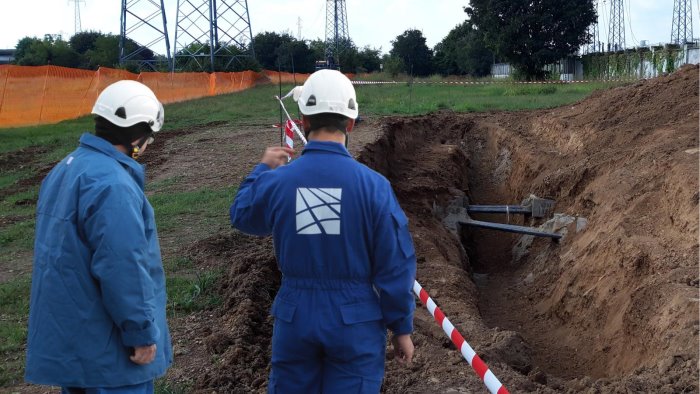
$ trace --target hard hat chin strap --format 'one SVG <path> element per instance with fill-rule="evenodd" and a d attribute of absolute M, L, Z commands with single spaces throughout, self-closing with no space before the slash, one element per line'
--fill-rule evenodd
<path fill-rule="evenodd" d="M 136 145 L 132 145 L 131 158 L 136 159 L 140 156 L 140 152 L 149 139 L 151 139 L 152 135 L 153 134 L 148 134 L 139 139 Z"/>

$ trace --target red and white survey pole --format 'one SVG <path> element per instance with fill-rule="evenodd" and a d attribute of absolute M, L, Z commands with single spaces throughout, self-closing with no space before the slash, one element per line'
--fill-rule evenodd
<path fill-rule="evenodd" d="M 428 294 L 417 281 L 414 281 L 413 290 L 415 294 L 421 301 L 454 344 L 460 351 L 463 356 L 486 385 L 491 394 L 510 394 L 507 390 L 461 335 Z M 282 98 L 275 96 L 288 119 L 286 123 L 285 129 L 287 144 L 289 147 L 293 147 L 293 140 L 292 129 L 299 137 L 305 146 L 307 141 L 287 111 L 282 100 L 296 94 L 300 94 L 299 90 L 295 88 Z"/>
<path fill-rule="evenodd" d="M 308 143 L 304 135 L 299 129 L 295 121 L 292 119 L 285 106 L 283 100 L 289 97 L 294 96 L 295 101 L 297 100 L 301 92 L 300 87 L 296 87 L 283 97 L 275 96 L 275 98 L 279 103 L 283 111 L 287 118 L 287 120 L 285 123 L 285 143 L 288 147 L 293 148 L 293 136 L 292 132 L 296 133 L 305 146 Z"/>
<path fill-rule="evenodd" d="M 454 344 L 484 383 L 492 394 L 508 394 L 508 391 L 491 371 L 457 330 L 428 294 L 417 281 L 414 281 L 413 290 L 415 294 L 421 301 Z"/>

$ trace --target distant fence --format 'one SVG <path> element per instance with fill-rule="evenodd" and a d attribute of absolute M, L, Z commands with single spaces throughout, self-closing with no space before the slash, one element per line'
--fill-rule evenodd
<path fill-rule="evenodd" d="M 685 45 L 681 47 L 669 45 L 665 46 L 645 47 L 611 53 L 597 53 L 584 56 L 583 61 L 585 77 L 590 78 L 634 78 L 645 79 L 657 77 L 663 74 L 672 72 L 687 64 L 700 64 L 700 49 L 693 45 Z"/>
<path fill-rule="evenodd" d="M 260 73 L 250 71 L 227 73 L 168 73 L 146 72 L 136 74 L 117 69 L 101 68 L 96 71 L 50 66 L 31 67 L 27 66 L 0 65 L 0 128 L 54 123 L 83 116 L 89 114 L 98 95 L 107 86 L 119 80 L 137 80 L 150 87 L 162 103 L 170 103 L 246 90 L 264 81 L 288 83 L 303 83 L 309 75 L 264 71 Z"/>
<path fill-rule="evenodd" d="M 615 52 L 595 53 L 588 54 L 581 57 L 570 57 L 545 67 L 552 77 L 562 81 L 599 80 L 621 80 L 654 78 L 674 71 L 686 64 L 700 64 L 700 48 L 692 45 L 676 46 L 671 45 L 644 47 Z M 513 69 L 508 63 L 497 63 L 492 65 L 491 74 L 494 79 L 503 79 L 512 77 Z"/>

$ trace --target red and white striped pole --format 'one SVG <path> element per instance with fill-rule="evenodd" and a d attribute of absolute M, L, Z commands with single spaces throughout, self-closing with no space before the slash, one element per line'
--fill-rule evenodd
<path fill-rule="evenodd" d="M 413 291 L 420 299 L 434 318 L 438 324 L 440 324 L 446 334 L 460 351 L 463 356 L 472 367 L 485 384 L 491 394 L 509 394 L 509 392 L 465 340 L 428 294 L 417 281 L 414 281 Z"/>
<path fill-rule="evenodd" d="M 289 130 L 297 134 L 297 135 L 305 146 L 307 143 L 307 141 L 303 134 L 299 129 L 296 124 L 292 119 L 283 103 L 283 98 L 276 96 L 273 97 L 280 103 L 281 107 L 287 118 L 290 122 L 291 130 Z M 288 94 L 285 98 L 291 95 L 294 91 L 294 90 Z M 286 137 L 290 134 L 285 131 Z"/>
<path fill-rule="evenodd" d="M 293 139 L 294 138 L 293 127 L 294 122 L 292 120 L 288 119 L 285 123 L 284 129 L 285 135 L 285 144 L 288 148 L 292 149 L 294 148 L 294 144 Z"/>

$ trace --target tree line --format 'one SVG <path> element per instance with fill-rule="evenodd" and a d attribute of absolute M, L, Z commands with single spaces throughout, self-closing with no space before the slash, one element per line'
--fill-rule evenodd
<path fill-rule="evenodd" d="M 358 48 L 351 40 L 341 43 L 337 62 L 343 72 L 358 73 L 370 73 L 384 70 L 393 75 L 401 73 L 424 76 L 436 73 L 447 75 L 466 75 L 483 76 L 488 75 L 493 58 L 492 53 L 479 38 L 467 22 L 455 28 L 435 49 L 429 48 L 421 30 L 408 30 L 396 37 L 388 54 L 382 54 L 380 49 L 368 47 Z M 20 40 L 16 47 L 15 64 L 33 66 L 49 64 L 59 66 L 95 70 L 101 66 L 115 68 L 126 68 L 136 72 L 139 66 L 135 64 L 119 65 L 119 36 L 92 31 L 76 33 L 67 41 L 49 36 L 44 38 L 26 37 Z M 326 43 L 321 40 L 299 40 L 287 33 L 263 32 L 254 36 L 255 59 L 245 56 L 248 52 L 235 47 L 215 48 L 214 69 L 221 71 L 259 70 L 264 69 L 303 73 L 313 73 L 317 61 L 325 59 Z M 176 59 L 176 71 L 191 72 L 212 70 L 208 44 L 192 44 L 176 53 L 191 55 Z M 124 50 L 128 53 L 141 49 L 134 60 L 158 63 L 164 72 L 168 69 L 167 59 L 139 46 L 135 41 L 127 39 Z"/>
<path fill-rule="evenodd" d="M 417 76 L 427 76 L 433 74 L 483 77 L 490 74 L 492 64 L 497 61 L 508 62 L 516 69 L 518 76 L 527 79 L 541 79 L 547 77 L 545 66 L 577 52 L 589 39 L 587 28 L 597 18 L 592 0 L 471 0 L 470 5 L 463 8 L 468 19 L 455 27 L 434 48 L 430 48 L 420 30 L 410 29 L 395 38 L 388 53 L 382 54 L 380 49 L 369 47 L 358 48 L 351 40 L 338 43 L 340 50 L 336 62 L 344 73 L 370 73 L 382 70 L 393 76 L 402 73 Z M 208 44 L 192 44 L 177 51 L 175 67 L 176 71 L 232 71 L 268 69 L 302 73 L 313 73 L 317 61 L 325 59 L 325 42 L 320 40 L 299 40 L 287 33 L 263 32 L 254 37 L 254 46 L 246 48 L 230 47 L 215 47 L 214 63 L 212 68 Z M 92 31 L 76 33 L 67 41 L 49 36 L 43 39 L 28 37 L 21 39 L 16 46 L 15 63 L 19 65 L 53 65 L 94 70 L 101 66 L 138 71 L 138 62 L 148 62 L 159 65 L 161 71 L 169 71 L 167 60 L 129 39 L 125 40 L 125 52 L 138 54 L 126 65 L 119 65 L 119 36 Z M 256 57 L 247 56 L 253 50 Z M 178 57 L 185 54 L 189 57 Z"/>

